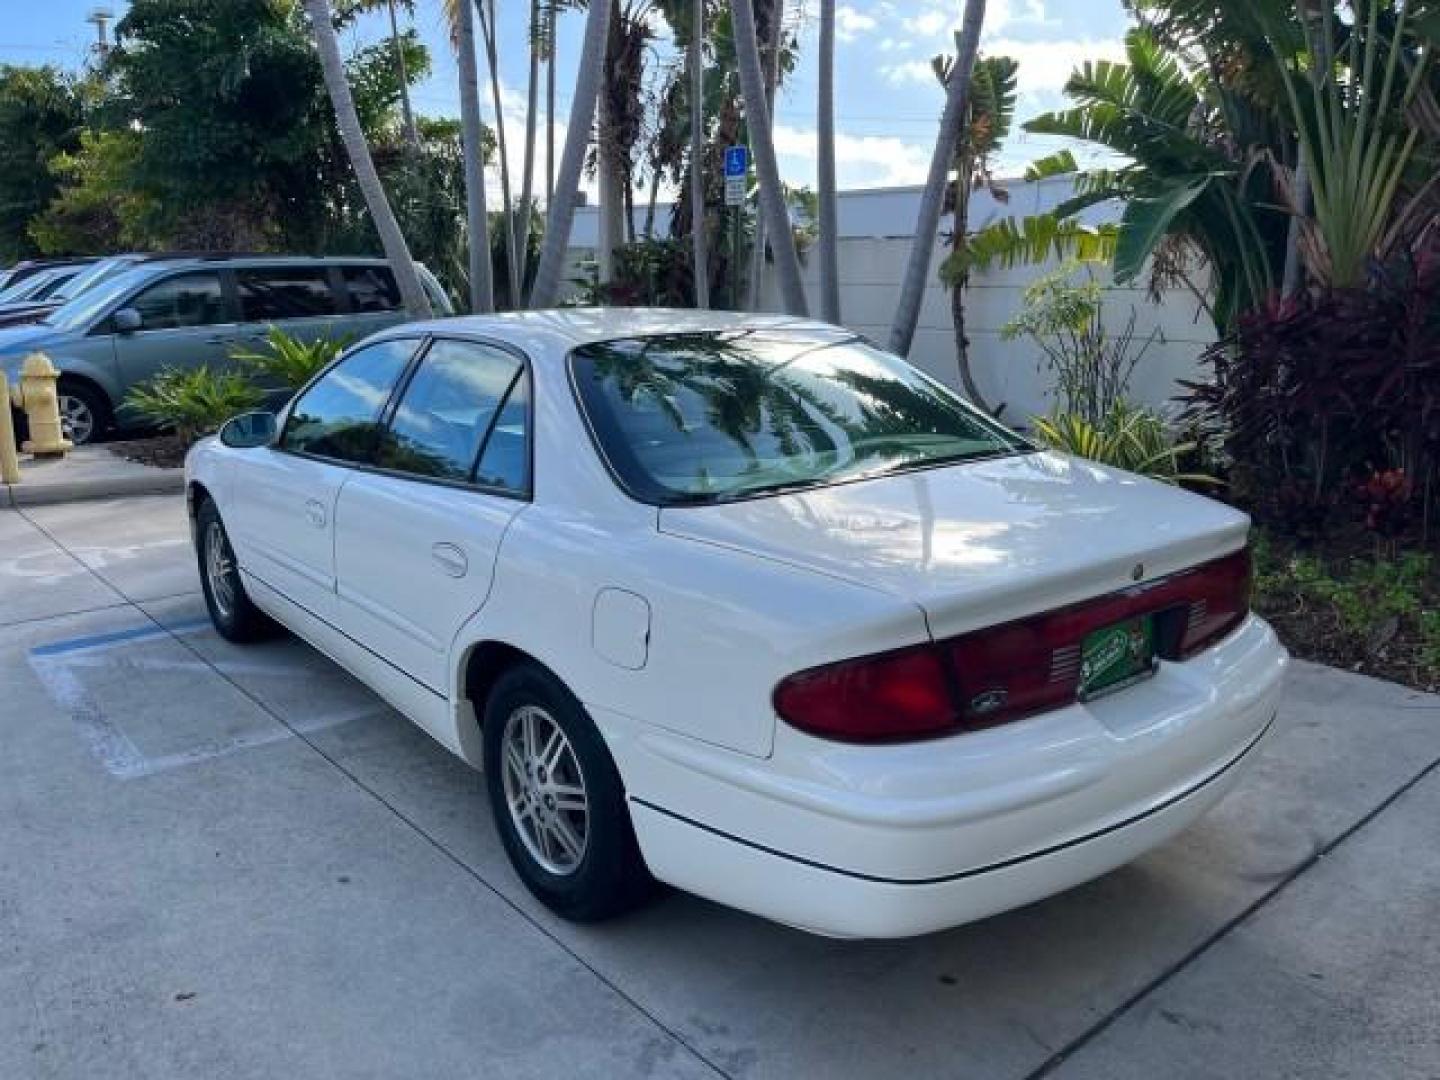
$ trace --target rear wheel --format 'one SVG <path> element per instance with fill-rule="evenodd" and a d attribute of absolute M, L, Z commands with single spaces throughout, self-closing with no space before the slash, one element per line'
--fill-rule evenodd
<path fill-rule="evenodd" d="M 203 594 L 213 624 L 222 637 L 237 644 L 251 642 L 272 635 L 275 624 L 253 604 L 246 593 L 224 525 L 213 502 L 206 498 L 196 515 L 197 552 Z"/>
<path fill-rule="evenodd" d="M 57 387 L 59 413 L 65 435 L 76 447 L 93 442 L 108 430 L 112 417 L 110 402 L 104 393 L 89 383 L 61 377 Z"/>
<path fill-rule="evenodd" d="M 509 858 L 524 883 L 541 902 L 561 916 L 576 921 L 595 921 L 620 914 L 642 903 L 654 885 L 645 868 L 632 829 L 622 783 L 602 737 L 580 704 L 554 676 L 537 665 L 521 664 L 501 675 L 486 705 L 484 728 L 484 764 L 493 815 Z"/>

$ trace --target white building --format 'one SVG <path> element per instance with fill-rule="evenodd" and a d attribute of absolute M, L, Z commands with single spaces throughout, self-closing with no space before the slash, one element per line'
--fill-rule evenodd
<path fill-rule="evenodd" d="M 839 201 L 841 299 L 845 325 L 881 344 L 886 341 L 912 239 L 922 190 L 919 186 L 842 192 Z M 1026 340 L 1004 341 L 999 330 L 1021 307 L 1023 287 L 1050 267 L 1022 266 L 973 275 L 966 297 L 967 330 L 977 383 L 991 405 L 1005 403 L 1004 417 L 1019 424 L 1051 410 L 1050 379 L 1038 349 Z M 1116 288 L 1104 268 L 1094 269 L 1106 289 L 1105 324 L 1115 331 L 1123 330 L 1133 309 L 1139 342 L 1156 330 L 1157 336 L 1132 377 L 1131 398 L 1154 407 L 1167 408 L 1179 390 L 1175 380 L 1198 377 L 1197 356 L 1214 338 L 1213 326 L 1193 295 L 1183 290 L 1166 294 L 1158 305 L 1150 300 L 1144 279 Z M 950 385 L 958 385 L 955 338 L 947 291 L 938 279 L 938 268 L 946 253 L 943 237 L 938 243 L 910 360 Z M 987 192 L 977 192 L 971 203 L 971 227 L 977 229 L 1003 216 L 1021 218 L 1049 211 L 1072 192 L 1071 181 L 1063 176 L 1035 182 L 1006 181 L 1010 201 L 1001 204 Z M 577 259 L 592 257 L 598 234 L 598 209 L 592 206 L 578 209 L 572 236 L 572 255 Z M 804 275 L 812 312 L 818 311 L 818 266 L 813 251 L 805 260 Z M 1119 219 L 1118 204 L 1092 207 L 1081 216 L 1091 225 Z M 761 303 L 768 310 L 782 309 L 769 266 Z M 657 230 L 668 233 L 668 207 L 657 212 Z"/>

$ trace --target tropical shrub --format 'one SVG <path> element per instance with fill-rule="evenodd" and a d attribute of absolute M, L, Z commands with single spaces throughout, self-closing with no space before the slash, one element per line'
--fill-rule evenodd
<path fill-rule="evenodd" d="M 1262 519 L 1272 520 L 1293 534 L 1318 537 L 1339 512 L 1357 521 L 1368 517 L 1376 534 L 1391 535 L 1411 514 L 1423 524 L 1433 515 L 1433 487 L 1440 458 L 1440 240 L 1439 236 L 1422 250 L 1377 271 L 1369 289 L 1336 289 L 1270 303 L 1240 319 L 1236 332 L 1209 348 L 1202 359 L 1214 370 L 1213 382 L 1187 384 L 1193 417 L 1220 430 L 1237 492 Z"/>
<path fill-rule="evenodd" d="M 1196 442 L 1178 440 L 1163 417 L 1151 411 L 1119 401 L 1097 422 L 1076 413 L 1061 412 L 1034 421 L 1032 435 L 1046 447 L 1169 483 L 1197 486 L 1216 484 L 1214 478 L 1199 472 L 1185 472 L 1184 465 L 1198 450 Z"/>
<path fill-rule="evenodd" d="M 230 417 L 258 407 L 264 397 L 263 392 L 242 375 L 230 372 L 215 372 L 205 365 L 191 370 L 169 369 L 130 390 L 124 404 L 147 420 L 159 426 L 172 429 L 186 445 L 217 430 Z"/>
<path fill-rule="evenodd" d="M 618 247 L 614 251 L 614 271 L 612 281 L 603 284 L 598 281 L 598 268 L 592 263 L 585 267 L 586 277 L 575 280 L 577 301 L 586 306 L 692 307 L 694 303 L 694 276 L 689 242 L 684 240 L 648 239 Z"/>
<path fill-rule="evenodd" d="M 353 338 L 332 339 L 321 338 L 305 342 L 273 326 L 266 333 L 265 346 L 258 350 L 236 350 L 230 356 L 264 384 L 292 390 L 300 388 L 343 351 Z"/>
<path fill-rule="evenodd" d="M 1134 369 L 1158 336 L 1158 330 L 1137 344 L 1134 309 L 1123 331 L 1112 336 L 1104 328 L 1103 290 L 1088 270 L 1082 272 L 1077 263 L 1069 262 L 1035 280 L 1024 289 L 1022 310 L 1002 327 L 1002 337 L 1008 340 L 1027 336 L 1039 349 L 1054 378 L 1060 412 L 1077 414 L 1093 425 L 1102 425 L 1124 401 Z"/>

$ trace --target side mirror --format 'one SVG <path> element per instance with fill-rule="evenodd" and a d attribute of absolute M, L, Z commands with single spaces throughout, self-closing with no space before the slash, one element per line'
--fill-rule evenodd
<path fill-rule="evenodd" d="M 261 411 L 253 411 L 236 416 L 225 423 L 220 429 L 218 435 L 220 442 L 227 447 L 238 449 L 249 449 L 269 446 L 274 442 L 278 433 L 277 417 L 272 413 Z"/>
<path fill-rule="evenodd" d="M 136 309 L 127 307 L 117 310 L 113 316 L 113 322 L 115 329 L 118 333 L 125 334 L 133 333 L 141 329 L 143 324 L 143 319 L 141 315 Z"/>

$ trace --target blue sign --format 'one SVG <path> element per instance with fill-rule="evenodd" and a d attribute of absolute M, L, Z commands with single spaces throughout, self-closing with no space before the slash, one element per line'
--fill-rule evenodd
<path fill-rule="evenodd" d="M 725 152 L 724 173 L 726 178 L 744 177 L 748 175 L 748 147 L 741 145 L 728 147 Z"/>

